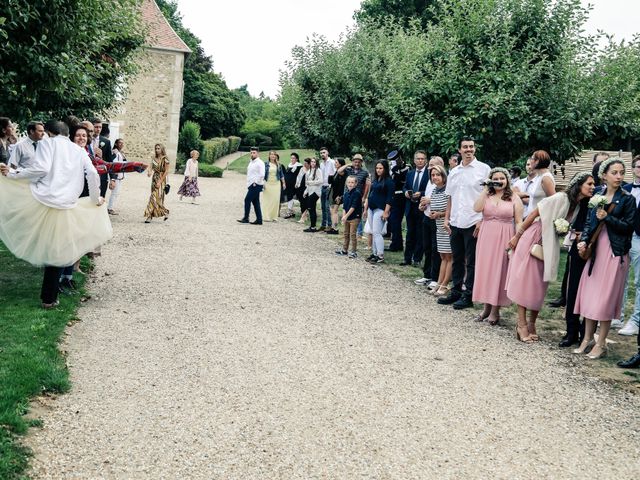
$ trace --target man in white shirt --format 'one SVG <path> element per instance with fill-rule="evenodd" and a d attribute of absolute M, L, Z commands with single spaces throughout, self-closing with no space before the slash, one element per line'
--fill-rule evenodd
<path fill-rule="evenodd" d="M 240 223 L 250 223 L 256 225 L 262 225 L 262 216 L 260 204 L 260 194 L 263 190 L 265 173 L 265 164 L 259 157 L 259 151 L 258 147 L 251 147 L 250 152 L 251 159 L 247 168 L 247 186 L 248 190 L 244 200 L 244 215 L 242 219 L 236 220 Z M 251 205 L 253 205 L 256 218 L 254 222 L 249 222 Z"/>
<path fill-rule="evenodd" d="M 462 309 L 472 307 L 472 296 L 475 272 L 475 254 L 477 238 L 482 221 L 482 213 L 476 212 L 473 207 L 476 200 L 483 188 L 482 183 L 487 180 L 491 167 L 475 159 L 475 140 L 471 137 L 463 137 L 459 143 L 459 151 L 462 157 L 462 163 L 450 172 L 445 192 L 450 197 L 445 214 L 444 227 L 451 234 L 451 244 L 453 256 L 453 266 L 452 273 L 453 287 L 448 296 L 439 298 L 437 303 L 446 305 L 453 304 L 454 309 Z M 463 284 L 467 288 L 463 291 Z"/>
<path fill-rule="evenodd" d="M 330 158 L 329 153 L 326 147 L 322 147 L 320 150 L 320 155 L 321 159 L 320 164 L 320 168 L 323 180 L 321 192 L 321 204 L 322 218 L 320 231 L 326 230 L 330 232 L 333 232 L 335 226 L 332 224 L 330 208 L 331 204 L 329 196 L 330 192 L 330 177 L 333 177 L 336 173 L 335 163 L 333 159 Z"/>
<path fill-rule="evenodd" d="M 42 122 L 30 122 L 27 126 L 27 137 L 17 143 L 11 151 L 10 161 L 10 166 L 14 168 L 26 168 L 32 165 L 35 159 L 36 151 L 38 142 L 43 139 L 45 134 L 44 125 Z"/>

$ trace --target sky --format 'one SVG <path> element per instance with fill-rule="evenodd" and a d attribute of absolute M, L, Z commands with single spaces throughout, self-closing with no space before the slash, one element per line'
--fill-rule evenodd
<path fill-rule="evenodd" d="M 247 83 L 251 95 L 257 96 L 262 92 L 274 99 L 278 92 L 279 71 L 290 57 L 291 49 L 297 45 L 304 45 L 308 37 L 317 32 L 332 41 L 337 40 L 342 32 L 354 24 L 353 14 L 359 7 L 362 0 L 238 0 L 232 1 L 178 0 L 178 6 L 185 26 L 201 39 L 205 52 L 213 58 L 215 71 L 221 73 L 230 88 L 236 88 Z M 640 0 L 581 0 L 584 5 L 590 4 L 594 6 L 585 29 L 588 33 L 595 33 L 599 29 L 615 35 L 615 40 L 629 39 L 640 30 L 636 25 L 640 12 Z"/>

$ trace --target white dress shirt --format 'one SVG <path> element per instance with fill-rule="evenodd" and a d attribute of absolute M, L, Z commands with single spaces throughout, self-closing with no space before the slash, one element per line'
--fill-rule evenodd
<path fill-rule="evenodd" d="M 9 164 L 15 168 L 26 168 L 32 165 L 35 159 L 36 147 L 33 145 L 39 143 L 27 137 L 16 144 L 14 148 L 10 150 Z"/>
<path fill-rule="evenodd" d="M 264 185 L 265 165 L 263 161 L 258 157 L 255 159 L 250 161 L 247 168 L 247 186 L 249 187 L 255 184 L 258 185 Z"/>
<path fill-rule="evenodd" d="M 32 194 L 36 200 L 49 207 L 61 209 L 69 209 L 76 206 L 78 199 L 84 188 L 84 179 L 86 175 L 90 197 L 96 204 L 99 199 L 99 189 L 100 181 L 99 176 L 86 151 L 74 143 L 66 136 L 59 135 L 52 138 L 45 138 L 38 143 L 35 159 L 32 166 L 11 172 L 7 177 L 17 179 L 30 179 Z"/>
<path fill-rule="evenodd" d="M 320 170 L 322 171 L 323 181 L 322 186 L 329 186 L 329 176 L 335 175 L 336 171 L 334 159 L 329 158 L 325 161 L 320 161 Z"/>
<path fill-rule="evenodd" d="M 482 212 L 475 212 L 473 207 L 476 200 L 484 188 L 481 184 L 488 179 L 490 168 L 487 164 L 480 162 L 475 158 L 466 167 L 463 162 L 450 172 L 447 183 L 445 193 L 451 197 L 450 225 L 459 228 L 468 228 L 476 224 L 482 220 Z"/>
<path fill-rule="evenodd" d="M 424 197 L 426 198 L 430 198 L 432 193 L 435 188 L 435 184 L 430 181 L 432 180 L 429 180 L 425 190 L 425 194 Z M 425 212 L 424 210 L 424 215 L 428 217 L 429 216 L 431 211 L 430 208 L 430 202 L 429 202 L 426 207 Z"/>

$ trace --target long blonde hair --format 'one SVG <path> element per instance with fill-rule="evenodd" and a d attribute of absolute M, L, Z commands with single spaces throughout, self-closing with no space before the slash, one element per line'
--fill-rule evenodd
<path fill-rule="evenodd" d="M 154 155 L 157 159 L 157 155 L 155 153 L 155 148 L 159 146 L 161 150 L 160 157 L 160 158 L 164 157 L 167 158 L 165 146 L 162 144 L 158 143 L 154 145 Z"/>

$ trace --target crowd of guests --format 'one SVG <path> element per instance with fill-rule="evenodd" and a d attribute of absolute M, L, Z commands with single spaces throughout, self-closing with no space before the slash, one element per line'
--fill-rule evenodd
<path fill-rule="evenodd" d="M 258 149 L 253 147 L 247 173 L 247 192 L 242 223 L 248 223 L 252 205 L 257 216 L 253 224 L 263 224 L 259 194 L 264 190 L 264 201 L 269 211 L 264 220 L 277 220 L 281 203 L 288 205 L 283 218 L 295 218 L 294 201 L 300 202 L 300 222 L 311 223 L 304 231 L 336 235 L 342 227 L 343 242 L 335 254 L 357 259 L 359 239 L 367 244 L 371 253 L 366 260 L 372 263 L 385 263 L 384 251 L 403 251 L 402 266 L 420 266 L 424 276 L 415 282 L 426 287 L 439 303 L 460 310 L 481 302 L 483 309 L 473 320 L 498 325 L 502 306 L 517 305 L 516 339 L 527 344 L 539 341 L 536 324 L 548 287 L 557 278 L 562 247 L 568 251 L 561 296 L 552 306 L 565 306 L 566 332 L 559 347 L 575 347 L 572 352 L 595 360 L 607 354 L 607 338 L 613 321 L 621 321 L 630 267 L 634 266 L 634 279 L 640 277 L 640 156 L 633 158 L 634 183 L 624 185 L 625 163 L 602 152 L 594 157 L 593 171 L 578 172 L 563 191 L 557 191 L 549 154 L 539 149 L 527 160 L 524 179 L 520 168 L 493 168 L 477 159 L 475 139 L 463 136 L 456 154 L 449 156 L 447 169 L 443 158 L 416 151 L 411 168 L 396 150 L 374 164 L 372 175 L 364 168 L 362 155 L 354 154 L 349 165 L 342 159 L 331 160 L 327 148 L 320 149 L 320 160 L 308 157 L 301 162 L 298 153 L 292 152 L 288 166 L 281 166 L 277 152 L 270 152 L 268 162 L 260 161 Z M 639 350 L 640 289 L 636 289 L 635 310 L 619 332 L 623 335 L 638 335 Z M 619 365 L 626 368 L 640 368 L 640 352 Z M 318 229 L 317 207 L 318 199 L 322 216 Z M 384 237 L 391 239 L 385 249 Z"/>
<path fill-rule="evenodd" d="M 141 162 L 129 162 L 126 158 L 124 140 L 119 138 L 112 145 L 102 120 L 98 118 L 83 121 L 70 115 L 65 121 L 29 122 L 24 137 L 18 138 L 15 127 L 9 118 L 0 117 L 0 202 L 0 239 L 14 255 L 36 266 L 45 266 L 41 294 L 42 308 L 49 309 L 58 307 L 58 293 L 73 293 L 76 289 L 72 274 L 80 271 L 80 259 L 85 255 L 100 255 L 100 247 L 113 235 L 109 216 L 119 214 L 115 211 L 125 172 L 143 172 L 148 166 Z M 159 181 L 152 184 L 151 204 L 158 185 L 163 184 L 168 173 L 168 166 L 161 163 L 166 157 L 163 145 L 156 145 L 156 156 L 152 164 L 154 176 L 160 170 Z M 106 205 L 107 192 L 111 192 Z"/>

